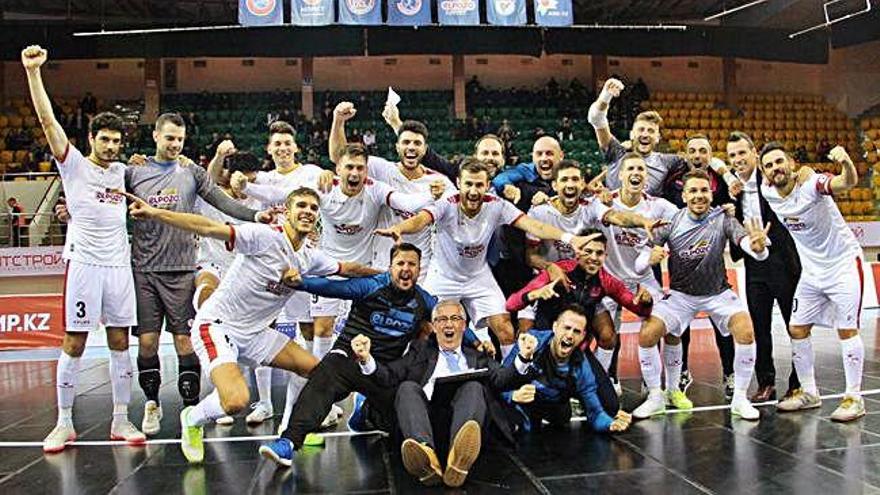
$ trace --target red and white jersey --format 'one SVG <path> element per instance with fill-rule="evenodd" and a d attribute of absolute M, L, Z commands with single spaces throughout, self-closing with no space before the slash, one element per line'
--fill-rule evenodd
<path fill-rule="evenodd" d="M 436 251 L 431 263 L 430 270 L 436 270 L 443 278 L 464 283 L 475 281 L 475 275 L 489 268 L 486 259 L 488 247 L 494 232 L 499 226 L 513 223 L 524 214 L 512 204 L 494 195 L 488 194 L 484 196 L 483 203 L 478 213 L 472 218 L 464 214 L 460 208 L 461 198 L 460 194 L 455 194 L 437 201 L 425 209 L 432 216 L 436 230 Z"/>
<path fill-rule="evenodd" d="M 125 164 L 114 162 L 103 168 L 82 155 L 76 147 L 69 143 L 65 155 L 56 161 L 62 181 L 70 217 L 63 254 L 64 259 L 93 265 L 127 267 L 132 264 L 126 226 L 127 208 L 125 197 L 109 190 L 125 191 Z"/>
<path fill-rule="evenodd" d="M 581 199 L 573 212 L 565 215 L 549 202 L 533 207 L 529 210 L 529 216 L 539 221 L 556 227 L 565 232 L 577 235 L 585 228 L 600 228 L 604 215 L 608 212 L 609 208 L 597 200 Z M 548 261 L 553 262 L 565 259 L 575 259 L 576 255 L 574 248 L 570 245 L 560 240 L 542 240 L 526 232 L 527 243 L 534 246 L 543 244 L 544 258 Z"/>
<path fill-rule="evenodd" d="M 775 187 L 762 185 L 762 192 L 771 207 L 791 234 L 796 245 L 802 266 L 803 274 L 818 277 L 829 277 L 837 273 L 841 266 L 852 262 L 854 258 L 861 256 L 861 249 L 856 238 L 846 223 L 831 195 L 831 174 L 814 174 L 802 184 L 796 185 L 787 197 L 781 198 Z"/>
<path fill-rule="evenodd" d="M 232 238 L 226 247 L 237 255 L 216 291 L 198 311 L 197 319 L 207 321 L 219 321 L 235 329 L 241 335 L 256 334 L 266 329 L 272 321 L 276 319 L 295 290 L 280 282 L 283 273 L 290 268 L 296 268 L 303 277 L 326 276 L 338 273 L 340 266 L 338 261 L 326 255 L 307 240 L 296 251 L 281 226 L 249 223 L 231 226 Z"/>
<path fill-rule="evenodd" d="M 202 266 L 208 263 L 214 263 L 225 269 L 229 267 L 236 255 L 225 248 L 225 242 L 209 237 L 198 237 L 198 243 L 197 264 Z M 243 222 L 225 214 L 206 202 L 201 197 L 197 197 L 195 202 L 196 212 L 203 216 L 215 221 L 226 224 L 233 225 L 239 224 Z M 238 200 L 250 208 L 256 209 L 260 208 L 259 202 L 253 199 L 247 198 Z"/>
<path fill-rule="evenodd" d="M 650 269 L 644 273 L 635 272 L 635 262 L 639 255 L 646 250 L 650 250 L 646 231 L 641 228 L 624 228 L 613 225 L 602 224 L 600 228 L 607 238 L 605 268 L 610 273 L 622 281 L 631 283 L 645 279 L 654 279 L 653 273 Z M 621 201 L 618 190 L 613 193 L 613 200 L 612 207 L 617 210 L 635 213 L 654 220 L 670 220 L 680 209 L 666 199 L 643 194 L 641 199 L 634 207 L 629 207 Z"/>
<path fill-rule="evenodd" d="M 422 194 L 430 194 L 430 185 L 437 180 L 441 181 L 445 184 L 444 196 L 455 193 L 455 187 L 446 176 L 428 168 L 424 168 L 425 172 L 421 177 L 414 179 L 407 178 L 400 170 L 396 164 L 382 158 L 370 156 L 368 163 L 368 172 L 369 176 L 387 184 L 395 190 L 403 193 Z M 426 269 L 433 252 L 433 229 L 426 228 L 420 232 L 403 236 L 403 241 L 416 245 L 422 252 L 423 267 Z M 386 228 L 401 222 L 415 215 L 418 211 L 402 210 L 391 208 L 385 208 L 379 216 L 379 228 Z M 375 240 L 374 246 L 376 253 L 373 266 L 384 268 L 389 265 L 390 248 L 395 244 L 390 238 L 381 237 Z"/>
<path fill-rule="evenodd" d="M 308 187 L 316 189 L 319 176 L 323 170 L 318 166 L 310 164 L 303 164 L 290 172 L 282 173 L 275 169 L 267 172 L 263 171 L 257 172 L 254 182 L 256 184 L 266 185 L 278 187 L 283 189 L 289 193 L 298 188 L 303 187 Z M 279 206 L 284 207 L 283 202 L 279 204 L 262 204 L 263 209 Z"/>

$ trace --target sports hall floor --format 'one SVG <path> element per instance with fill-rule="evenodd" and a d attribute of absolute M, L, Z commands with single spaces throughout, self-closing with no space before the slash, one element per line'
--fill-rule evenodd
<path fill-rule="evenodd" d="M 461 493 L 646 493 L 669 494 L 708 493 L 786 493 L 811 494 L 880 493 L 880 360 L 877 334 L 878 310 L 863 312 L 866 359 L 864 378 L 868 416 L 854 423 L 841 425 L 828 420 L 839 399 L 826 399 L 821 410 L 778 416 L 772 407 L 761 407 L 761 422 L 731 421 L 727 410 L 698 408 L 723 404 L 719 364 L 710 330 L 695 331 L 690 357 L 696 380 L 689 393 L 698 410 L 635 423 L 627 433 L 608 437 L 593 435 L 578 421 L 568 429 L 531 434 L 523 439 L 515 452 L 485 449 Z M 344 424 L 329 436 L 323 449 L 305 451 L 296 460 L 294 470 L 281 470 L 256 455 L 261 440 L 275 430 L 273 422 L 247 429 L 240 417 L 232 428 L 207 427 L 206 463 L 198 468 L 188 466 L 174 441 L 178 431 L 176 382 L 169 374 L 161 389 L 166 411 L 160 437 L 141 448 L 107 445 L 111 390 L 103 357 L 84 361 L 74 410 L 80 445 L 46 457 L 38 445 L 55 421 L 54 361 L 10 362 L 11 355 L 0 356 L 0 494 L 82 493 L 169 494 L 236 493 L 440 493 L 442 489 L 426 490 L 405 473 L 396 448 L 388 449 L 387 440 L 379 435 L 350 436 Z M 836 337 L 827 329 L 816 330 L 817 376 L 822 395 L 843 391 L 844 379 Z M 622 400 L 627 411 L 637 406 L 639 383 L 633 336 L 627 334 L 621 363 L 626 391 Z M 779 393 L 788 374 L 789 350 L 780 325 L 776 330 Z M 135 386 L 131 418 L 139 425 L 143 409 L 141 393 Z M 280 378 L 273 391 L 276 412 L 283 407 L 283 389 Z M 173 359 L 164 358 L 165 369 L 173 368 Z"/>

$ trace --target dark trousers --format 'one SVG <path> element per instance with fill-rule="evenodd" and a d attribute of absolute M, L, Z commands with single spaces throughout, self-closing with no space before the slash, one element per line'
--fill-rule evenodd
<path fill-rule="evenodd" d="M 287 430 L 283 431 L 282 436 L 291 440 L 297 449 L 302 446 L 306 434 L 316 431 L 330 410 L 333 403 L 342 400 L 352 392 L 358 392 L 364 395 L 370 404 L 371 412 L 378 414 L 370 419 L 383 420 L 373 426 L 387 429 L 387 422 L 393 415 L 394 390 L 382 386 L 370 375 L 364 375 L 359 366 L 353 359 L 334 352 L 327 354 L 313 371 L 294 406 Z"/>
<path fill-rule="evenodd" d="M 782 275 L 777 279 L 771 281 L 759 280 L 750 280 L 747 273 L 746 289 L 748 294 L 748 309 L 755 329 L 756 357 L 755 370 L 758 386 L 775 385 L 775 368 L 773 360 L 772 321 L 772 313 L 774 298 L 779 305 L 787 330 L 791 314 L 794 294 L 798 279 Z M 789 377 L 789 389 L 800 388 L 800 383 L 793 365 Z"/>
<path fill-rule="evenodd" d="M 732 335 L 723 336 L 714 322 L 710 319 L 711 324 L 714 332 L 715 342 L 718 349 L 724 376 L 734 373 L 733 367 L 734 353 L 734 343 Z M 681 336 L 682 348 L 682 372 L 688 370 L 688 360 L 691 329 L 687 328 Z"/>
<path fill-rule="evenodd" d="M 438 451 L 447 449 L 455 435 L 468 420 L 478 421 L 483 432 L 487 415 L 487 406 L 484 388 L 481 383 L 473 381 L 460 385 L 449 404 L 438 404 L 430 402 L 426 396 L 421 385 L 413 381 L 404 381 L 398 388 L 395 400 L 395 408 L 401 435 L 404 439 L 411 438 L 427 445 Z M 448 443 L 444 442 L 448 437 Z M 436 444 L 439 439 L 440 445 Z"/>

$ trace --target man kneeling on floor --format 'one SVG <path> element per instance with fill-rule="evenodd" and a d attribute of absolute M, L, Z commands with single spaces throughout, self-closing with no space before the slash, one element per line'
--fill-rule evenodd
<path fill-rule="evenodd" d="M 540 428 L 544 419 L 552 426 L 559 426 L 569 423 L 572 415 L 570 399 L 579 400 L 585 412 L 587 422 L 596 432 L 623 432 L 631 425 L 631 415 L 620 409 L 617 395 L 609 383 L 605 386 L 597 386 L 596 373 L 602 372 L 601 368 L 595 369 L 585 357 L 580 347 L 586 337 L 587 316 L 584 308 L 576 303 L 565 307 L 554 322 L 551 330 L 530 330 L 527 335 L 531 334 L 538 340 L 532 365 L 538 374 L 531 383 L 521 386 L 518 390 L 504 394 L 505 400 L 516 408 L 522 417 L 521 429 L 528 431 L 534 428 Z M 522 338 L 509 356 L 517 356 Z"/>
<path fill-rule="evenodd" d="M 442 480 L 449 487 L 460 487 L 464 482 L 470 468 L 479 455 L 484 434 L 492 423 L 502 421 L 500 403 L 494 403 L 494 393 L 513 389 L 530 381 L 529 365 L 538 340 L 525 333 L 518 340 L 519 354 L 510 356 L 509 364 L 503 367 L 487 355 L 462 344 L 466 323 L 465 309 L 457 300 L 444 300 L 435 305 L 432 317 L 435 338 L 413 341 L 408 352 L 400 359 L 385 364 L 375 361 L 370 353 L 371 339 L 361 333 L 352 340 L 351 346 L 364 374 L 371 375 L 386 388 L 397 388 L 395 408 L 403 441 L 401 451 L 405 468 L 425 485 L 436 485 Z M 477 378 L 461 382 L 448 394 L 435 392 L 435 383 L 438 378 L 481 369 L 489 370 L 484 382 Z M 446 438 L 450 438 L 446 468 L 443 472 L 436 453 L 443 450 Z"/>

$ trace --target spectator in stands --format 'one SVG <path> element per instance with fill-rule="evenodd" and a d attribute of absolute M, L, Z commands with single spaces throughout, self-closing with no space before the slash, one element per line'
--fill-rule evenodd
<path fill-rule="evenodd" d="M 536 127 L 533 134 L 533 138 L 536 140 L 546 135 L 546 131 L 542 127 L 538 126 L 540 127 Z"/>
<path fill-rule="evenodd" d="M 807 151 L 804 145 L 799 145 L 795 151 L 794 156 L 795 160 L 799 163 L 805 163 L 809 161 Z"/>
<path fill-rule="evenodd" d="M 493 126 L 489 116 L 488 115 L 484 115 L 480 124 L 479 129 L 479 136 L 491 133 L 493 129 Z"/>
<path fill-rule="evenodd" d="M 649 99 L 649 92 L 647 87 L 645 83 L 642 78 L 638 78 L 634 84 L 632 88 L 632 95 L 633 99 L 637 101 L 641 101 Z"/>
<path fill-rule="evenodd" d="M 6 201 L 9 208 L 10 222 L 10 231 L 11 247 L 21 247 L 21 239 L 23 235 L 25 226 L 24 208 L 20 204 L 15 197 L 11 197 Z"/>
<path fill-rule="evenodd" d="M 472 140 L 476 139 L 482 135 L 480 131 L 481 127 L 477 117 L 473 116 L 468 120 L 467 129 L 467 139 Z"/>
<path fill-rule="evenodd" d="M 85 115 L 89 117 L 97 113 L 97 99 L 93 96 L 91 92 L 86 92 L 84 97 L 80 103 L 80 108 Z"/>
<path fill-rule="evenodd" d="M 501 125 L 497 131 L 497 135 L 506 143 L 515 139 L 515 132 L 509 123 L 508 119 L 503 119 Z"/>
<path fill-rule="evenodd" d="M 551 99 L 556 99 L 559 95 L 559 85 L 555 78 L 551 77 L 546 86 L 547 92 L 547 96 Z"/>
<path fill-rule="evenodd" d="M 67 227 L 67 223 L 59 221 L 58 217 L 56 215 L 52 215 L 51 219 L 52 239 L 52 245 L 63 245 L 66 239 Z M 66 197 L 62 194 L 60 194 L 52 211 L 58 211 L 59 206 L 63 205 L 66 206 Z"/>
<path fill-rule="evenodd" d="M 556 134 L 560 142 L 567 140 L 573 140 L 573 128 L 571 120 L 569 117 L 565 116 L 560 121 L 559 127 Z"/>
<path fill-rule="evenodd" d="M 475 74 L 466 84 L 466 94 L 470 95 L 475 94 L 481 92 L 482 88 L 481 84 L 478 80 L 477 76 Z"/>
<path fill-rule="evenodd" d="M 375 133 L 373 129 L 367 129 L 364 133 L 362 137 L 362 141 L 368 152 L 371 155 L 375 154 L 376 137 Z"/>

